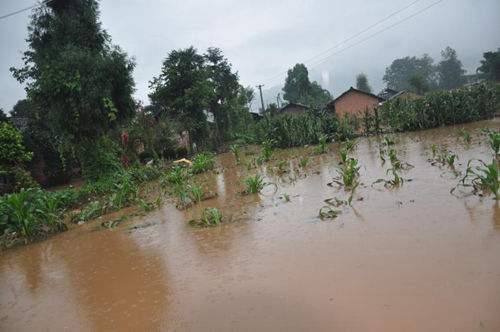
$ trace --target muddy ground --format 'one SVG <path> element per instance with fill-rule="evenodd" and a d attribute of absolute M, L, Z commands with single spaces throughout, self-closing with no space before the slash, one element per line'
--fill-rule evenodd
<path fill-rule="evenodd" d="M 500 128 L 500 121 L 494 120 L 461 126 L 473 132 L 473 142 L 467 147 L 457 134 L 458 126 L 397 135 L 395 147 L 401 160 L 415 167 L 402 174 L 407 181 L 397 190 L 370 185 L 379 178 L 387 178 L 379 156 L 379 141 L 375 137 L 361 139 L 353 155 L 361 160 L 361 183 L 351 207 L 345 207 L 335 220 L 321 220 L 317 213 L 329 197 L 347 198 L 343 191 L 327 185 L 336 174 L 338 146 L 332 143 L 329 154 L 313 156 L 309 147 L 276 152 L 272 161 L 257 169 L 248 170 L 244 163 L 237 167 L 231 154 L 218 156 L 218 171 L 200 176 L 197 181 L 219 195 L 185 211 L 178 210 L 171 201 L 146 217 L 133 218 L 113 229 L 101 229 L 96 221 L 36 244 L 5 251 L 0 254 L 0 331 L 157 330 L 250 331 L 264 330 L 314 331 L 500 331 L 500 206 L 490 197 L 467 196 L 455 197 L 449 193 L 459 180 L 449 167 L 430 164 L 431 144 L 447 148 L 459 156 L 457 170 L 463 171 L 469 158 L 492 159 L 485 139 L 478 130 L 483 127 Z M 221 226 L 205 229 L 190 227 L 187 221 L 198 216 L 204 207 L 219 207 L 226 220 Z M 264 174 L 269 184 L 260 195 L 241 196 L 243 178 L 257 172 Z M 288 160 L 288 173 L 280 174 L 275 167 L 280 160 Z M 309 165 L 302 169 L 297 162 L 306 155 L 310 157 Z M 284 201 L 283 194 L 289 195 L 290 202 Z"/>

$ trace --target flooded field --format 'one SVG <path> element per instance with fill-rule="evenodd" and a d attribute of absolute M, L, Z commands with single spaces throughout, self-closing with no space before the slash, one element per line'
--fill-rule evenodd
<path fill-rule="evenodd" d="M 415 166 L 402 174 L 406 180 L 401 188 L 391 190 L 371 183 L 387 177 L 386 168 L 380 163 L 378 138 L 362 138 L 353 154 L 360 161 L 360 185 L 353 199 L 352 207 L 343 207 L 335 220 L 321 220 L 318 214 L 326 199 L 347 196 L 341 190 L 328 185 L 336 175 L 339 148 L 334 143 L 327 154 L 312 156 L 311 147 L 274 152 L 273 160 L 259 168 L 248 170 L 244 164 L 237 166 L 231 153 L 218 156 L 218 171 L 200 176 L 199 182 L 219 195 L 182 212 L 171 202 L 145 217 L 135 218 L 109 230 L 99 228 L 99 222 L 92 222 L 42 242 L 0 253 L 0 331 L 157 330 L 246 331 L 274 330 L 303 331 L 500 331 L 500 207 L 492 197 L 467 196 L 455 197 L 449 193 L 459 180 L 449 167 L 430 163 L 432 143 L 458 154 L 457 170 L 464 171 L 468 159 L 481 158 L 491 161 L 491 152 L 478 128 L 500 128 L 500 121 L 492 120 L 463 126 L 473 134 L 470 145 L 463 143 L 455 127 L 395 135 L 395 147 L 401 160 Z M 221 226 L 210 228 L 192 228 L 187 221 L 199 216 L 204 207 L 219 207 L 226 219 Z M 263 174 L 268 184 L 260 195 L 242 195 L 244 177 L 257 172 Z M 276 170 L 280 159 L 282 168 L 295 170 L 282 173 Z M 308 165 L 298 166 L 307 154 Z"/>

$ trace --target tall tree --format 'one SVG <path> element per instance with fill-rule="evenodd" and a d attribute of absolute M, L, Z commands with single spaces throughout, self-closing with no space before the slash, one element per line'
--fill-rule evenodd
<path fill-rule="evenodd" d="M 217 143 L 220 144 L 228 138 L 231 121 L 231 111 L 240 91 L 240 87 L 237 73 L 232 72 L 231 66 L 227 60 L 223 55 L 221 50 L 217 48 L 209 48 L 204 56 L 209 77 L 214 86 L 214 92 L 209 103 L 209 110 L 214 115 L 217 137 Z"/>
<path fill-rule="evenodd" d="M 439 87 L 443 89 L 453 89 L 458 87 L 462 85 L 464 78 L 465 70 L 461 67 L 463 67 L 461 62 L 458 58 L 455 50 L 449 47 L 448 47 L 442 51 L 441 54 L 442 59 L 437 66 L 437 71 L 439 79 Z"/>
<path fill-rule="evenodd" d="M 199 145 L 204 145 L 208 136 L 207 117 L 205 113 L 214 97 L 215 91 L 215 85 L 209 78 L 209 73 L 205 66 L 205 59 L 203 55 L 198 54 L 195 48 L 191 47 L 183 50 L 175 50 L 169 53 L 163 63 L 160 75 L 154 78 L 150 83 L 150 87 L 152 91 L 149 95 L 153 106 L 163 114 L 175 119 L 182 125 L 182 129 L 189 132 L 193 141 Z"/>
<path fill-rule="evenodd" d="M 331 94 L 320 86 L 317 82 L 311 82 L 309 78 L 308 71 L 304 64 L 297 64 L 291 69 L 288 72 L 283 90 L 284 93 L 283 98 L 291 103 L 299 103 L 314 107 L 322 107 L 332 99 Z"/>
<path fill-rule="evenodd" d="M 62 137 L 65 144 L 75 149 L 83 164 L 83 168 L 92 165 L 99 168 L 100 153 L 88 153 L 98 151 L 100 138 L 121 122 L 133 116 L 135 105 L 132 95 L 134 88 L 132 73 L 134 64 L 121 49 L 113 45 L 109 36 L 102 28 L 99 19 L 98 1 L 94 0 L 53 0 L 43 2 L 34 10 L 28 30 L 28 50 L 24 54 L 24 66 L 18 69 L 12 68 L 13 74 L 21 83 L 25 83 L 29 99 L 41 110 L 46 113 L 46 118 L 51 129 L 55 135 Z"/>
<path fill-rule="evenodd" d="M 487 79 L 496 81 L 500 81 L 500 47 L 496 52 L 492 51 L 483 53 L 483 60 L 481 60 L 481 64 L 477 71 L 482 74 L 483 77 Z"/>
<path fill-rule="evenodd" d="M 405 90 L 409 90 L 413 89 L 410 79 L 415 76 L 419 76 L 424 81 L 425 85 L 432 89 L 436 84 L 435 69 L 433 64 L 433 60 L 429 55 L 425 54 L 420 58 L 414 57 L 406 57 L 394 60 L 390 66 L 386 68 L 385 74 L 383 78 L 384 82 L 386 82 L 388 88 L 399 91 Z"/>
<path fill-rule="evenodd" d="M 357 75 L 356 80 L 356 85 L 357 89 L 368 93 L 371 93 L 372 90 L 368 82 L 367 74 L 361 73 Z"/>

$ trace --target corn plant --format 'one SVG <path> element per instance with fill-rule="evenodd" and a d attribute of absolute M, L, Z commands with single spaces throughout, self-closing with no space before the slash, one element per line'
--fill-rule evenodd
<path fill-rule="evenodd" d="M 458 135 L 460 136 L 464 143 L 468 145 L 471 143 L 472 139 L 471 133 L 463 128 L 460 128 L 458 131 Z"/>
<path fill-rule="evenodd" d="M 191 171 L 193 174 L 197 174 L 205 172 L 209 170 L 212 170 L 215 166 L 215 160 L 213 155 L 209 153 L 199 153 L 201 154 L 197 154 L 193 160 L 193 163 L 191 167 Z"/>
<path fill-rule="evenodd" d="M 195 220 L 191 220 L 189 223 L 193 226 L 207 227 L 211 227 L 220 225 L 223 220 L 223 216 L 221 212 L 216 208 L 205 208 L 202 213 L 200 218 Z"/>
<path fill-rule="evenodd" d="M 258 174 L 254 175 L 256 176 L 249 177 L 244 180 L 245 186 L 246 186 L 245 193 L 248 194 L 256 194 L 261 192 L 265 185 L 263 178 Z"/>
<path fill-rule="evenodd" d="M 452 195 L 457 188 L 461 187 L 468 188 L 466 187 L 472 188 L 472 193 L 483 195 L 493 194 L 497 201 L 499 198 L 499 187 L 500 189 L 498 162 L 494 160 L 489 164 L 488 164 L 481 160 L 470 160 L 467 165 L 467 168 L 464 177 L 459 182 L 451 191 Z M 476 162 L 475 166 L 472 165 Z"/>
<path fill-rule="evenodd" d="M 229 148 L 231 152 L 234 156 L 237 163 L 241 162 L 240 161 L 240 146 L 236 144 L 232 144 L 234 145 L 230 145 Z"/>
<path fill-rule="evenodd" d="M 289 194 L 285 193 L 283 193 L 281 198 L 286 202 L 290 202 L 290 198 Z"/>
<path fill-rule="evenodd" d="M 274 142 L 273 140 L 265 140 L 264 142 L 263 140 L 261 154 L 262 160 L 266 162 L 270 160 L 272 156 L 273 152 L 273 148 Z"/>
<path fill-rule="evenodd" d="M 310 161 L 311 160 L 307 157 L 304 157 L 300 159 L 298 165 L 299 163 L 299 167 L 304 168 L 306 168 L 308 165 Z"/>
<path fill-rule="evenodd" d="M 491 132 L 488 134 L 489 138 L 489 144 L 494 153 L 495 157 L 498 157 L 500 153 L 500 132 Z"/>
<path fill-rule="evenodd" d="M 189 189 L 190 191 L 190 196 L 193 202 L 201 202 L 203 198 L 204 194 L 203 189 L 201 186 L 197 185 L 191 185 Z"/>
<path fill-rule="evenodd" d="M 328 149 L 327 142 L 327 136 L 325 135 L 321 135 L 319 138 L 319 142 L 317 146 L 314 149 L 314 153 L 317 154 L 323 154 L 327 153 Z"/>

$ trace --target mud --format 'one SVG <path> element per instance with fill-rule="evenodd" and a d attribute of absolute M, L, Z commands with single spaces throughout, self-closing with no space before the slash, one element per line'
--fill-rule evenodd
<path fill-rule="evenodd" d="M 474 132 L 472 145 L 462 144 L 454 127 L 396 135 L 396 146 L 401 160 L 415 166 L 403 175 L 412 180 L 395 190 L 371 187 L 372 182 L 387 175 L 380 163 L 377 138 L 361 139 L 354 155 L 360 160 L 362 185 L 358 190 L 352 208 L 344 207 L 337 219 L 322 222 L 317 215 L 326 198 L 345 198 L 345 193 L 327 185 L 336 174 L 338 145 L 332 144 L 327 155 L 311 156 L 311 147 L 275 152 L 275 160 L 258 169 L 247 170 L 244 165 L 237 166 L 229 153 L 218 157 L 218 172 L 202 175 L 197 181 L 219 195 L 182 212 L 170 202 L 148 216 L 132 218 L 109 230 L 94 231 L 96 223 L 82 226 L 39 243 L 6 251 L 0 254 L 0 331 L 156 330 L 245 331 L 267 330 L 308 331 L 500 331 L 500 206 L 490 197 L 467 196 L 458 198 L 449 194 L 458 179 L 448 168 L 433 166 L 430 161 L 432 144 L 447 147 L 459 156 L 457 169 L 463 171 L 469 158 L 491 159 L 485 139 L 477 129 L 487 126 L 499 129 L 500 121 L 494 120 L 462 126 Z M 204 207 L 219 207 L 228 221 L 219 227 L 204 229 L 188 227 L 188 221 L 198 216 Z M 278 185 L 267 186 L 261 195 L 242 195 L 243 178 L 258 171 L 266 176 L 266 181 Z M 278 160 L 286 159 L 290 172 L 276 171 Z M 305 154 L 310 156 L 309 166 L 300 169 L 298 162 Z M 290 203 L 279 197 L 289 194 Z"/>

